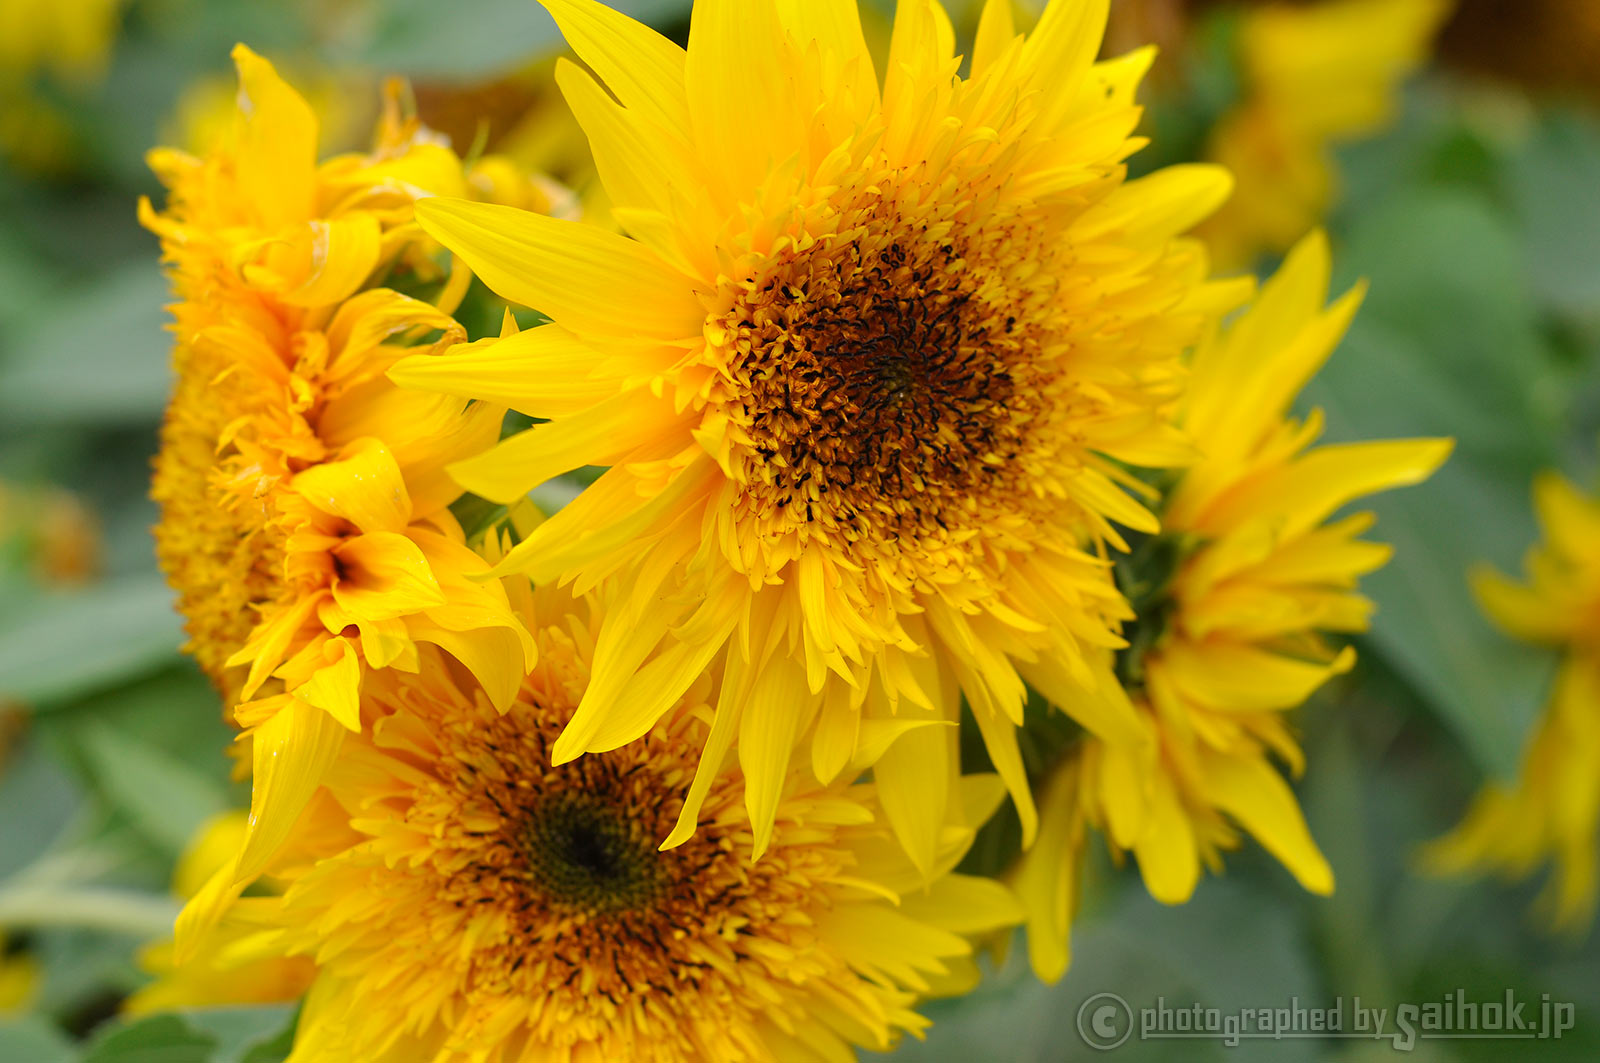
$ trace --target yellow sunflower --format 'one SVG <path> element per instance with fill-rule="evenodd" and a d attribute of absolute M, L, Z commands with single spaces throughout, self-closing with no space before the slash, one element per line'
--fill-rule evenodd
<path fill-rule="evenodd" d="M 1352 647 L 1337 648 L 1323 636 L 1365 631 L 1373 605 L 1358 593 L 1358 578 L 1388 561 L 1390 548 L 1357 538 L 1374 523 L 1370 512 L 1329 519 L 1358 497 L 1424 480 L 1449 456 L 1451 441 L 1431 439 L 1311 446 L 1323 427 L 1319 410 L 1300 422 L 1286 416 L 1293 400 L 1335 349 L 1362 299 L 1359 287 L 1327 306 L 1330 264 L 1326 239 L 1317 233 L 1300 243 L 1246 313 L 1199 346 L 1181 420 L 1203 454 L 1165 497 L 1162 534 L 1134 552 L 1150 585 L 1133 588 L 1140 624 L 1119 664 L 1139 711 L 1159 736 L 1156 763 L 1090 735 L 1046 789 L 1041 840 L 1018 871 L 1018 890 L 1030 910 L 1030 950 L 1041 977 L 1058 978 L 1066 966 L 1065 938 L 1085 823 L 1104 831 L 1115 852 L 1132 851 L 1152 897 L 1180 904 L 1193 892 L 1202 863 L 1220 869 L 1220 851 L 1238 847 L 1241 828 L 1251 834 L 1313 892 L 1330 893 L 1334 879 L 1273 756 L 1298 773 L 1304 760 L 1285 715 L 1355 660 Z"/>
<path fill-rule="evenodd" d="M 953 720 L 964 694 L 1032 834 L 1035 818 L 1015 740 L 1026 678 L 1090 728 L 1122 743 L 1146 737 L 1102 661 L 1128 613 L 1100 547 L 1122 541 L 1112 522 L 1151 532 L 1155 518 L 1120 487 L 1122 462 L 1153 466 L 1186 460 L 1190 448 L 1159 414 L 1181 387 L 1180 353 L 1241 286 L 1207 284 L 1201 247 L 1177 237 L 1227 195 L 1228 176 L 1213 167 L 1180 167 L 1128 183 L 1123 162 L 1139 146 L 1133 97 L 1149 52 L 1097 64 L 1106 0 L 1057 0 L 1023 38 L 1003 0 L 987 4 L 966 78 L 943 9 L 930 0 L 901 3 L 881 87 L 852 0 L 703 0 L 693 8 L 688 51 L 593 0 L 546 3 L 592 75 L 565 61 L 556 76 L 589 138 L 617 220 L 630 236 L 444 197 L 418 204 L 421 223 L 506 299 L 538 309 L 554 322 L 487 349 L 404 360 L 391 375 L 402 383 L 497 401 L 547 421 L 452 469 L 471 491 L 505 502 L 576 466 L 610 466 L 587 491 L 518 546 L 505 567 L 586 587 L 615 576 L 631 593 L 601 633 L 594 682 L 552 752 L 558 764 L 643 736 L 708 664 L 740 676 L 708 739 L 707 773 L 736 739 L 761 850 L 798 735 L 819 779 L 833 779 L 861 748 L 885 749 L 876 769 L 888 818 L 920 867 L 930 867 L 954 772 L 952 727 L 916 725 Z M 683 843 L 700 813 L 691 798 L 669 840 Z M 749 667 L 770 656 L 795 667 Z"/>
<path fill-rule="evenodd" d="M 1284 252 L 1323 219 L 1336 198 L 1338 178 L 1330 150 L 1338 142 L 1375 134 L 1391 121 L 1397 108 L 1400 84 L 1427 60 L 1434 36 L 1454 6 L 1453 0 L 1318 0 L 1312 3 L 1270 3 L 1251 8 L 1243 14 L 1239 48 L 1244 100 L 1213 130 L 1209 156 L 1232 172 L 1238 183 L 1237 194 L 1203 229 L 1220 266 L 1247 268 L 1261 252 Z"/>
<path fill-rule="evenodd" d="M 928 1024 L 912 1010 L 918 996 L 976 978 L 967 937 L 1017 923 L 1022 913 L 999 883 L 949 873 L 973 838 L 970 827 L 942 835 L 931 883 L 892 845 L 871 785 L 820 784 L 802 767 L 784 779 L 767 850 L 758 861 L 734 763 L 715 774 L 700 804 L 699 830 L 688 843 L 666 852 L 657 845 L 690 784 L 719 692 L 712 676 L 699 676 L 648 737 L 619 750 L 553 766 L 548 752 L 591 681 L 590 665 L 604 627 L 597 610 L 552 588 L 539 601 L 539 661 L 510 710 L 501 713 L 426 652 L 420 676 L 377 673 L 362 697 L 367 726 L 350 739 L 275 870 L 284 894 L 236 901 L 222 926 L 236 962 L 304 955 L 317 965 L 290 1059 L 295 1063 L 512 1063 L 516 1061 L 813 1061 L 853 1059 L 852 1044 L 883 1050 Z M 985 818 L 1004 793 L 997 778 L 967 776 L 960 791 L 974 823 Z"/>
<path fill-rule="evenodd" d="M 443 468 L 497 440 L 503 408 L 397 389 L 383 374 L 405 352 L 466 338 L 449 313 L 470 280 L 464 268 L 446 276 L 413 219 L 413 201 L 426 190 L 462 193 L 467 187 L 459 158 L 420 129 L 390 113 L 374 154 L 316 162 L 317 125 L 309 106 L 262 59 L 241 46 L 235 50 L 241 88 L 232 137 L 203 159 L 166 149 L 152 153 L 152 164 L 169 188 L 168 209 L 160 214 L 142 202 L 141 218 L 160 238 L 176 292 L 176 389 L 163 426 L 152 491 L 163 512 L 156 533 L 158 557 L 178 595 L 195 657 L 225 695 L 238 723 L 252 729 L 256 776 L 251 838 L 239 875 L 246 878 L 282 836 L 336 748 L 340 729 L 359 727 L 357 694 L 365 669 L 418 668 L 418 642 L 440 646 L 476 675 L 497 705 L 510 702 L 533 647 L 495 581 L 476 580 L 488 567 L 467 545 L 447 506 L 462 493 Z M 437 289 L 436 304 L 372 284 L 380 276 Z"/>
<path fill-rule="evenodd" d="M 1547 542 L 1527 557 L 1528 585 L 1516 584 L 1489 568 L 1474 572 L 1474 585 L 1484 609 L 1510 636 L 1564 651 L 1547 710 L 1531 736 L 1516 780 L 1489 783 L 1475 799 L 1462 824 L 1424 851 L 1427 864 L 1439 874 L 1496 869 L 1510 877 L 1526 877 L 1548 861 L 1554 871 L 1540 898 L 1541 913 L 1560 929 L 1580 930 L 1592 921 L 1600 886 L 1600 670 L 1600 503 L 1552 472 L 1535 483 L 1535 504 Z"/>

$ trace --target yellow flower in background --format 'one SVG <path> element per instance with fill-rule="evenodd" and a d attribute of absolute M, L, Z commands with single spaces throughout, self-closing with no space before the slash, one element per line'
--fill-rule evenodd
<path fill-rule="evenodd" d="M 120 24 L 123 0 L 7 0 L 0 4 L 0 157 L 21 170 L 48 175 L 68 169 L 78 150 L 78 135 L 66 110 L 39 83 L 43 77 L 69 92 L 80 92 L 96 85 L 104 76 Z"/>
<path fill-rule="evenodd" d="M 315 973 L 315 966 L 304 957 L 256 956 L 247 953 L 254 927 L 224 926 L 213 932 L 200 952 L 180 965 L 172 942 L 152 944 L 139 951 L 139 966 L 156 979 L 130 995 L 121 1005 L 126 1014 L 139 1015 L 181 1008 L 268 1003 L 293 1000 L 305 994 Z M 184 900 L 192 899 L 217 872 L 232 861 L 246 841 L 249 814 L 241 810 L 221 813 L 200 826 L 174 869 L 172 886 L 174 894 Z"/>
<path fill-rule="evenodd" d="M 462 493 L 443 468 L 497 440 L 503 408 L 397 389 L 383 375 L 402 353 L 466 336 L 449 314 L 470 280 L 465 270 L 441 271 L 413 217 L 413 201 L 428 190 L 461 194 L 468 188 L 459 158 L 425 131 L 390 114 L 375 153 L 316 162 L 318 126 L 309 106 L 263 60 L 241 46 L 235 52 L 241 85 L 233 136 L 204 159 L 162 149 L 150 161 L 170 190 L 165 213 L 140 205 L 143 223 L 160 235 L 176 293 L 176 388 L 163 426 L 152 491 L 163 512 L 156 533 L 158 560 L 178 594 L 196 658 L 222 691 L 238 723 L 251 729 L 255 774 L 251 839 L 238 869 L 238 884 L 252 876 L 287 831 L 345 730 L 359 727 L 358 688 L 367 668 L 417 669 L 419 642 L 440 646 L 474 674 L 496 704 L 507 705 L 520 682 L 531 645 L 497 583 L 480 579 L 489 569 L 469 548 L 447 506 Z M 384 277 L 438 290 L 433 304 L 372 283 Z"/>
<path fill-rule="evenodd" d="M 1131 559 L 1169 574 L 1159 585 L 1133 590 L 1140 621 L 1121 669 L 1136 703 L 1159 737 L 1157 767 L 1091 735 L 1051 784 L 1042 811 L 1041 843 L 1025 857 L 1017 888 L 1030 909 L 1030 951 L 1041 977 L 1058 978 L 1066 966 L 1062 898 L 1074 894 L 1083 821 L 1104 831 L 1115 852 L 1132 851 L 1152 897 L 1171 905 L 1189 899 L 1203 864 L 1220 869 L 1220 851 L 1238 847 L 1241 829 L 1251 834 L 1312 892 L 1330 893 L 1334 876 L 1306 829 L 1298 803 L 1272 758 L 1299 772 L 1304 759 L 1284 714 L 1354 662 L 1353 648 L 1336 649 L 1324 636 L 1365 631 L 1373 604 L 1358 593 L 1358 579 L 1388 561 L 1390 548 L 1356 538 L 1374 523 L 1370 512 L 1329 519 L 1356 498 L 1425 480 L 1452 450 L 1449 440 L 1416 440 L 1311 446 L 1323 428 L 1320 410 L 1300 422 L 1287 416 L 1291 404 L 1340 342 L 1363 296 L 1360 287 L 1327 306 L 1330 265 L 1326 240 L 1319 232 L 1301 242 L 1244 315 L 1199 345 L 1181 421 L 1203 454 L 1165 498 L 1161 537 L 1146 541 Z"/>
<path fill-rule="evenodd" d="M 0 84 L 23 81 L 42 70 L 63 81 L 81 84 L 98 80 L 104 73 L 119 26 L 123 0 L 7 0 L 0 8 Z"/>
<path fill-rule="evenodd" d="M 40 583 L 56 587 L 82 585 L 94 581 L 100 574 L 103 550 L 101 531 L 97 517 L 79 496 L 67 490 L 52 486 L 33 487 L 0 481 L 0 549 L 16 549 Z"/>
<path fill-rule="evenodd" d="M 1563 657 L 1546 710 L 1528 742 L 1517 779 L 1486 784 L 1457 828 L 1425 850 L 1425 862 L 1435 873 L 1452 874 L 1493 869 L 1513 878 L 1527 877 L 1548 861 L 1554 870 L 1538 901 L 1543 915 L 1556 927 L 1578 931 L 1591 923 L 1600 891 L 1600 670 L 1600 503 L 1552 472 L 1536 481 L 1534 498 L 1546 543 L 1531 550 L 1526 561 L 1527 584 L 1517 584 L 1487 567 L 1473 573 L 1474 587 L 1487 614 L 1512 637 L 1562 650 Z"/>
<path fill-rule="evenodd" d="M 1237 192 L 1202 230 L 1220 267 L 1247 269 L 1262 252 L 1282 253 L 1322 221 L 1337 197 L 1337 175 L 1330 150 L 1338 142 L 1375 134 L 1394 118 L 1400 83 L 1427 60 L 1435 34 L 1453 7 L 1452 0 L 1322 0 L 1299 4 L 1273 3 L 1247 9 L 1242 15 L 1239 48 L 1244 100 L 1214 130 L 1208 156 L 1234 174 Z"/>
<path fill-rule="evenodd" d="M 0 932 L 0 1019 L 25 1013 L 29 1009 L 38 989 L 40 978 L 38 963 L 28 952 L 12 949 L 4 934 Z"/>
<path fill-rule="evenodd" d="M 1091 729 L 1124 744 L 1147 739 L 1105 664 L 1129 610 L 1115 590 L 1101 544 L 1122 542 L 1111 522 L 1154 531 L 1154 517 L 1118 485 L 1130 479 L 1118 462 L 1159 466 L 1187 460 L 1191 449 L 1160 413 L 1181 389 L 1181 353 L 1243 287 L 1207 285 L 1203 250 L 1179 236 L 1227 195 L 1228 177 L 1213 167 L 1179 167 L 1128 183 L 1123 162 L 1138 146 L 1134 94 L 1150 53 L 1098 63 L 1105 0 L 1057 0 L 1025 39 L 1014 31 L 1009 2 L 986 6 L 967 78 L 960 78 L 946 13 L 930 0 L 901 3 L 881 86 L 852 0 L 696 3 L 687 51 L 593 0 L 547 3 L 591 75 L 565 61 L 556 76 L 589 138 L 617 220 L 632 238 L 519 212 L 439 198 L 418 205 L 422 223 L 497 292 L 554 322 L 488 348 L 405 360 L 392 375 L 402 383 L 500 402 L 548 421 L 452 469 L 473 492 L 505 502 L 576 466 L 611 466 L 596 483 L 518 546 L 504 567 L 587 587 L 614 576 L 629 592 L 600 635 L 595 680 L 552 752 L 558 764 L 640 739 L 709 664 L 730 692 L 707 738 L 706 775 L 736 742 L 759 853 L 766 845 L 797 739 L 823 781 L 871 749 L 887 818 L 919 867 L 929 868 L 953 798 L 955 717 L 964 694 L 1032 835 L 1035 815 L 1016 743 L 1026 678 Z M 697 790 L 669 838 L 684 843 L 701 815 Z"/>
<path fill-rule="evenodd" d="M 871 785 L 820 784 L 802 767 L 784 779 L 767 850 L 758 861 L 735 764 L 717 773 L 705 793 L 695 838 L 671 851 L 657 845 L 692 778 L 718 693 L 711 677 L 700 675 L 647 738 L 619 750 L 553 766 L 548 752 L 588 685 L 602 621 L 592 606 L 550 588 L 538 601 L 538 663 L 512 707 L 502 714 L 427 653 L 420 676 L 377 673 L 363 695 L 371 725 L 350 738 L 280 863 L 284 894 L 238 900 L 220 927 L 241 942 L 235 957 L 308 956 L 318 964 L 290 1059 L 295 1063 L 584 1061 L 827 1060 L 853 1058 L 852 1044 L 883 1050 L 928 1024 L 912 1010 L 919 996 L 977 978 L 966 936 L 1014 924 L 1021 915 L 1009 894 L 993 881 L 948 874 L 972 840 L 972 830 L 945 832 L 930 885 L 891 842 Z M 997 779 L 965 778 L 960 795 L 980 822 L 1004 794 Z"/>

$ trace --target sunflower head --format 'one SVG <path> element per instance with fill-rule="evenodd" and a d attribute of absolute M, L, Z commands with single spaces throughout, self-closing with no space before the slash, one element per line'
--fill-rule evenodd
<path fill-rule="evenodd" d="M 175 309 L 177 387 L 167 415 L 152 493 L 162 507 L 157 554 L 178 592 L 196 657 L 230 699 L 299 686 L 332 667 L 320 704 L 353 726 L 353 656 L 375 666 L 414 666 L 414 640 L 433 637 L 427 612 L 447 605 L 448 589 L 462 588 L 490 625 L 516 631 L 496 590 L 474 589 L 459 573 L 484 567 L 462 546 L 445 507 L 460 493 L 443 466 L 492 443 L 499 428 L 496 408 L 399 392 L 384 373 L 403 352 L 466 338 L 447 311 L 461 288 L 420 251 L 411 205 L 422 189 L 462 192 L 461 162 L 423 131 L 389 116 L 374 154 L 316 163 L 317 123 L 308 105 L 259 56 L 237 48 L 241 92 L 232 132 L 204 159 L 161 150 L 151 160 L 171 190 L 164 214 L 142 205 L 143 220 L 160 235 L 179 299 Z M 370 284 L 380 270 L 436 293 L 439 305 Z"/>
<path fill-rule="evenodd" d="M 273 931 L 254 939 L 265 954 L 309 956 L 317 965 L 293 1060 L 747 1060 L 837 1058 L 854 1044 L 883 1049 L 926 1024 L 911 1010 L 918 996 L 972 974 L 966 934 L 1010 924 L 1018 913 L 1000 886 L 947 873 L 972 839 L 970 830 L 945 837 L 932 886 L 891 846 L 870 786 L 820 785 L 801 771 L 791 774 L 778 807 L 771 843 L 758 861 L 736 769 L 729 765 L 709 787 L 695 837 L 670 851 L 658 846 L 695 772 L 715 684 L 702 677 L 649 736 L 618 750 L 552 766 L 549 749 L 588 683 L 599 621 L 589 604 L 548 592 L 540 596 L 539 662 L 508 712 L 498 712 L 479 691 L 459 683 L 431 650 L 416 678 L 376 673 L 363 694 L 371 725 L 345 741 L 342 754 L 278 866 L 285 893 L 237 901 L 235 924 Z M 964 792 L 985 813 L 1000 794 L 992 780 L 972 778 Z"/>

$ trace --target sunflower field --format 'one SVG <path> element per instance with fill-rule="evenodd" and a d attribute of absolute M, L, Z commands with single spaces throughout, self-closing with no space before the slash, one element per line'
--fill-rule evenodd
<path fill-rule="evenodd" d="M 1572 0 L 0 0 L 0 1063 L 1051 1063 L 1062 1060 L 1600 1059 L 1600 7 Z"/>

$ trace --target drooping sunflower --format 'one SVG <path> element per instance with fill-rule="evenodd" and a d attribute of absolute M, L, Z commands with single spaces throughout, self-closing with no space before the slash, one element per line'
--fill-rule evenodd
<path fill-rule="evenodd" d="M 1337 143 L 1376 134 L 1394 119 L 1402 83 L 1428 60 L 1435 35 L 1454 6 L 1454 0 L 1319 0 L 1309 3 L 1272 2 L 1251 7 L 1242 14 L 1239 44 L 1243 99 L 1213 130 L 1208 156 L 1231 171 L 1238 183 L 1237 194 L 1202 229 L 1220 267 L 1249 268 L 1259 254 L 1285 252 L 1309 230 L 1322 223 L 1338 194 L 1338 176 L 1331 150 Z"/>
<path fill-rule="evenodd" d="M 462 492 L 443 469 L 497 439 L 503 408 L 395 388 L 383 374 L 402 353 L 466 338 L 450 314 L 469 277 L 434 265 L 412 205 L 425 190 L 466 193 L 461 160 L 422 130 L 390 115 L 375 153 L 317 162 L 317 123 L 308 105 L 265 61 L 242 46 L 234 51 L 241 89 L 232 136 L 204 159 L 165 149 L 150 158 L 170 192 L 163 214 L 141 203 L 141 218 L 160 237 L 175 289 L 176 388 L 164 422 L 152 489 L 163 515 L 156 531 L 158 559 L 178 595 L 195 657 L 224 694 L 237 722 L 251 729 L 257 772 L 251 847 L 241 877 L 280 839 L 337 746 L 339 730 L 359 727 L 358 692 L 364 670 L 418 668 L 418 643 L 439 645 L 472 672 L 497 704 L 507 704 L 520 682 L 531 645 L 495 581 L 473 580 L 488 568 L 467 546 L 447 506 Z M 433 302 L 374 285 L 383 276 L 436 292 Z"/>
<path fill-rule="evenodd" d="M 1123 488 L 1124 466 L 1183 462 L 1191 451 L 1159 412 L 1181 389 L 1180 353 L 1241 286 L 1208 284 L 1202 248 L 1178 236 L 1227 195 L 1228 177 L 1213 167 L 1179 167 L 1129 183 L 1124 160 L 1138 148 L 1134 94 L 1150 53 L 1097 63 L 1106 0 L 1056 0 L 1026 38 L 1015 33 L 1005 0 L 986 5 L 967 77 L 960 77 L 947 15 L 933 0 L 901 3 L 881 85 L 852 0 L 704 0 L 694 6 L 687 51 L 594 0 L 546 3 L 592 75 L 565 61 L 556 76 L 588 137 L 624 235 L 443 197 L 418 204 L 421 223 L 502 296 L 545 313 L 553 322 L 488 349 L 404 360 L 391 375 L 401 383 L 502 402 L 547 421 L 452 469 L 474 492 L 502 502 L 579 465 L 610 466 L 592 487 L 518 546 L 505 567 L 586 587 L 613 576 L 631 589 L 599 640 L 595 680 L 552 752 L 557 763 L 624 745 L 646 733 L 707 664 L 741 676 L 708 737 L 707 773 L 736 739 L 761 849 L 798 735 L 824 781 L 871 748 L 887 817 L 919 866 L 928 867 L 951 796 L 953 727 L 964 694 L 1032 834 L 1035 818 L 1014 736 L 1029 680 L 1091 729 L 1124 744 L 1147 738 L 1103 663 L 1130 613 L 1113 585 L 1103 547 L 1123 542 L 1113 523 L 1153 532 L 1155 518 Z M 682 843 L 700 815 L 692 798 L 669 840 Z M 752 667 L 768 657 L 797 667 Z"/>
<path fill-rule="evenodd" d="M 1091 735 L 1073 751 L 1045 792 L 1041 840 L 1018 869 L 1017 889 L 1030 910 L 1030 953 L 1041 978 L 1058 978 L 1067 963 L 1066 938 L 1086 824 L 1103 830 L 1115 852 L 1133 852 L 1151 896 L 1168 904 L 1188 900 L 1204 865 L 1220 869 L 1220 852 L 1239 846 L 1241 829 L 1255 837 L 1312 892 L 1329 893 L 1334 879 L 1274 758 L 1298 774 L 1304 759 L 1285 713 L 1355 662 L 1352 647 L 1339 648 L 1326 637 L 1364 631 L 1374 607 L 1358 590 L 1359 578 L 1387 562 L 1391 548 L 1357 538 L 1374 523 L 1370 512 L 1330 519 L 1347 504 L 1374 492 L 1422 482 L 1448 457 L 1452 443 L 1438 438 L 1312 446 L 1323 425 L 1320 410 L 1299 421 L 1286 415 L 1294 399 L 1337 347 L 1363 297 L 1360 287 L 1327 304 L 1330 264 L 1327 242 L 1319 232 L 1301 242 L 1245 314 L 1200 344 L 1180 419 L 1204 456 L 1186 470 L 1164 499 L 1162 535 L 1142 543 L 1131 560 L 1144 565 L 1135 595 L 1140 627 L 1118 664 L 1140 713 L 1158 735 L 1157 767 Z"/>
<path fill-rule="evenodd" d="M 973 837 L 970 829 L 945 832 L 931 883 L 890 843 L 871 785 L 820 784 L 801 766 L 784 780 L 769 846 L 758 862 L 734 763 L 719 771 L 705 794 L 695 838 L 668 852 L 657 845 L 691 782 L 718 691 L 710 676 L 699 677 L 648 737 L 621 749 L 554 766 L 548 752 L 592 679 L 590 665 L 603 625 L 591 606 L 553 590 L 540 594 L 537 665 L 510 709 L 503 714 L 426 652 L 420 676 L 378 673 L 362 695 L 366 726 L 350 738 L 275 869 L 285 892 L 237 901 L 219 931 L 238 943 L 228 956 L 234 964 L 257 964 L 267 956 L 308 956 L 317 966 L 290 1059 L 295 1063 L 513 1063 L 517 1061 L 755 1061 L 852 1059 L 852 1044 L 882 1049 L 927 1025 L 912 1009 L 919 995 L 976 977 L 966 936 L 1016 923 L 1016 901 L 997 882 L 949 874 Z M 1004 794 L 997 778 L 967 777 L 961 795 L 980 821 Z"/>
<path fill-rule="evenodd" d="M 1519 775 L 1512 781 L 1486 783 L 1458 827 L 1424 851 L 1426 862 L 1435 872 L 1451 874 L 1495 870 L 1509 877 L 1527 877 L 1548 861 L 1554 870 L 1538 901 L 1542 915 L 1558 928 L 1579 931 L 1592 921 L 1600 888 L 1600 502 L 1552 472 L 1535 482 L 1534 498 L 1546 542 L 1530 551 L 1526 561 L 1528 584 L 1517 584 L 1488 567 L 1473 573 L 1475 589 L 1486 612 L 1512 637 L 1563 651 L 1549 703 L 1524 752 Z"/>

